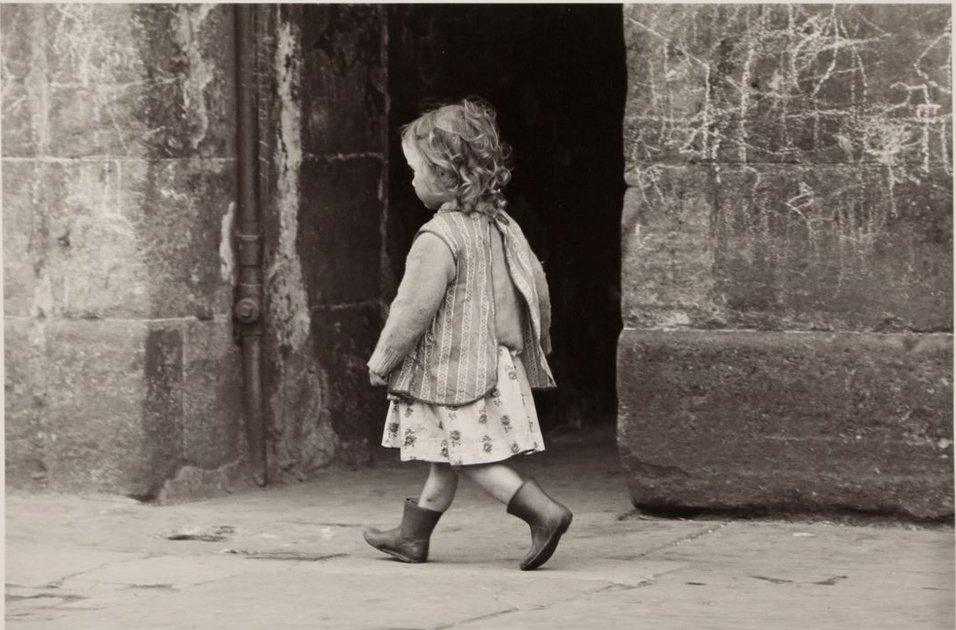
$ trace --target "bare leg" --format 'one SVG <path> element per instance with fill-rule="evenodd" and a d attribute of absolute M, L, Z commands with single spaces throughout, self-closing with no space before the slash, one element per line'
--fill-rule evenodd
<path fill-rule="evenodd" d="M 464 466 L 460 469 L 485 491 L 501 502 L 507 504 L 524 482 L 520 476 L 510 467 L 501 463 L 484 464 Z"/>
<path fill-rule="evenodd" d="M 420 507 L 440 512 L 444 512 L 451 505 L 457 489 L 458 479 L 458 471 L 447 464 L 431 463 L 430 471 L 417 504 Z"/>

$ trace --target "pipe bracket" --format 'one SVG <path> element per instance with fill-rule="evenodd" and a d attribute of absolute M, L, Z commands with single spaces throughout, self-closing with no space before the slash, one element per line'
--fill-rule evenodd
<path fill-rule="evenodd" d="M 260 309 L 258 301 L 252 298 L 245 297 L 239 300 L 234 307 L 234 313 L 237 320 L 244 324 L 251 324 L 257 322 L 260 316 Z"/>

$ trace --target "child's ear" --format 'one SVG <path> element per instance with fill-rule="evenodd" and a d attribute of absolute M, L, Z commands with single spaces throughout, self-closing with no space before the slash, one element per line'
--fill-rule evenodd
<path fill-rule="evenodd" d="M 446 188 L 450 190 L 457 187 L 458 182 L 456 173 L 447 170 L 440 169 L 437 174 L 438 181 Z"/>

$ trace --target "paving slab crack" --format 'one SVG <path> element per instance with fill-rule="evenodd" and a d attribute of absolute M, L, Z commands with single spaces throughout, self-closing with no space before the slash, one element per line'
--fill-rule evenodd
<path fill-rule="evenodd" d="M 6 602 L 13 602 L 32 599 L 41 599 L 46 598 L 63 600 L 65 602 L 69 602 L 88 599 L 84 596 L 66 593 L 57 593 L 44 592 L 30 595 L 23 595 L 7 594 L 5 598 Z"/>
<path fill-rule="evenodd" d="M 838 575 L 827 579 L 820 581 L 813 582 L 813 584 L 831 586 L 849 577 L 845 575 Z"/>
<path fill-rule="evenodd" d="M 611 556 L 610 559 L 617 560 L 626 560 L 628 561 L 642 559 L 654 554 L 671 549 L 682 544 L 710 535 L 732 524 L 728 522 L 721 522 L 705 530 L 679 537 L 666 543 L 634 555 L 622 556 Z"/>
<path fill-rule="evenodd" d="M 615 582 L 590 593 L 588 595 L 606 592 L 617 591 L 632 590 L 654 585 L 657 581 L 656 578 L 648 578 L 636 583 L 621 583 Z"/>
<path fill-rule="evenodd" d="M 110 561 L 94 567 L 72 573 L 57 579 L 44 585 L 45 588 L 61 588 L 66 581 L 85 574 L 95 572 L 110 566 L 124 564 L 132 562 L 136 562 L 149 559 L 149 555 L 124 560 L 116 561 Z"/>
<path fill-rule="evenodd" d="M 750 575 L 752 578 L 770 582 L 776 584 L 793 583 L 793 580 L 756 575 Z"/>
<path fill-rule="evenodd" d="M 284 520 L 275 522 L 280 523 L 294 524 L 318 527 L 333 527 L 346 528 L 365 527 L 365 525 L 361 523 L 335 522 L 322 522 L 298 520 Z"/>
<path fill-rule="evenodd" d="M 170 591 L 175 592 L 179 590 L 173 584 L 167 583 L 112 583 L 117 585 L 124 586 L 128 589 L 139 590 L 137 589 L 146 590 L 153 590 Z"/>
<path fill-rule="evenodd" d="M 547 604 L 541 604 L 522 606 L 514 605 L 509 608 L 447 624 L 434 627 L 433 630 L 445 630 L 465 625 L 473 622 L 496 618 L 520 611 L 535 611 L 548 610 L 554 606 L 576 600 L 585 599 L 597 594 L 616 591 L 633 590 L 650 586 L 656 583 L 659 577 L 682 569 L 671 569 L 650 577 L 646 577 L 635 583 L 609 582 L 599 588 L 569 597 Z"/>
<path fill-rule="evenodd" d="M 433 630 L 447 630 L 458 626 L 477 621 L 485 620 L 498 617 L 521 610 L 521 608 L 515 607 L 507 609 L 454 622 L 450 624 L 445 624 L 433 627 Z M 534 607 L 528 609 L 536 609 L 542 607 Z"/>
<path fill-rule="evenodd" d="M 219 552 L 225 554 L 237 555 L 244 558 L 252 559 L 277 560 L 298 562 L 309 561 L 313 562 L 320 561 L 349 556 L 345 553 L 317 554 L 312 554 L 293 551 L 253 551 L 238 549 L 228 549 Z"/>

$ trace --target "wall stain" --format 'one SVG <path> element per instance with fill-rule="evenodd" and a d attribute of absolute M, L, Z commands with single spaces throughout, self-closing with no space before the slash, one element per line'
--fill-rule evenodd
<path fill-rule="evenodd" d="M 212 60 L 204 54 L 203 45 L 204 41 L 201 37 L 205 21 L 214 8 L 214 4 L 177 6 L 178 25 L 175 31 L 176 38 L 188 61 L 188 68 L 185 73 L 182 92 L 183 108 L 196 118 L 196 127 L 190 134 L 189 141 L 192 149 L 197 149 L 206 136 L 209 126 L 209 113 L 207 107 L 207 87 L 215 78 L 215 66 Z"/>

